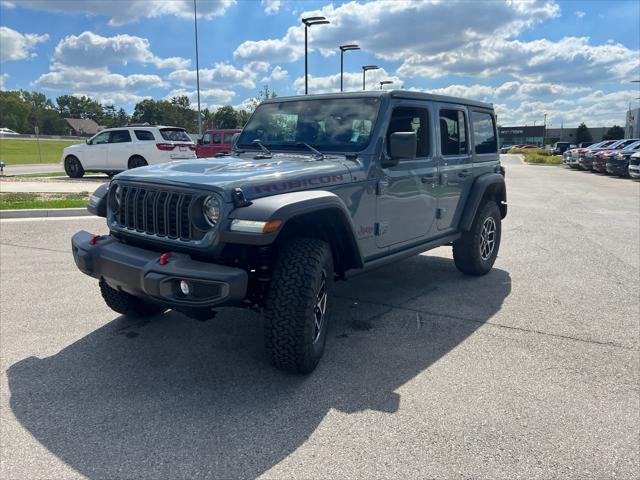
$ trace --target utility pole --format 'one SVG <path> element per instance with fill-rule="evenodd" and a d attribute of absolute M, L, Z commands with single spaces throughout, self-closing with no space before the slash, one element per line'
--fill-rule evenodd
<path fill-rule="evenodd" d="M 351 44 L 349 45 L 343 45 L 339 46 L 340 51 L 341 53 L 340 72 L 340 92 L 343 92 L 343 77 L 344 67 L 343 63 L 344 57 L 344 53 L 345 51 L 354 50 L 358 50 L 361 48 L 357 45 L 355 44 Z"/>
<path fill-rule="evenodd" d="M 311 17 L 300 19 L 305 26 L 305 95 L 309 94 L 308 93 L 308 28 L 314 25 L 329 24 L 330 22 L 323 16 L 319 16 L 315 17 Z"/>
<path fill-rule="evenodd" d="M 194 8 L 194 16 L 195 38 L 196 67 L 197 92 L 198 114 L 198 130 L 199 140 L 202 136 L 202 124 L 201 109 L 200 94 L 199 71 L 199 62 L 198 41 L 197 18 L 197 11 L 196 0 L 193 0 Z"/>
<path fill-rule="evenodd" d="M 364 91 L 366 88 L 366 72 L 369 70 L 375 70 L 380 69 L 380 67 L 375 65 L 364 65 L 366 66 L 362 66 L 363 76 L 363 86 L 362 90 Z"/>

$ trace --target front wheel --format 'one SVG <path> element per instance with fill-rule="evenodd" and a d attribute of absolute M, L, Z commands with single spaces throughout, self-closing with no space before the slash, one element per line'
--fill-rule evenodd
<path fill-rule="evenodd" d="M 148 163 L 143 157 L 139 156 L 133 156 L 128 162 L 128 168 L 131 169 L 142 167 L 148 165 Z"/>
<path fill-rule="evenodd" d="M 456 267 L 465 274 L 479 276 L 488 273 L 492 268 L 498 253 L 501 237 L 501 213 L 495 201 L 485 201 L 479 208 L 470 230 L 463 233 L 461 237 L 453 243 L 453 256 Z"/>
<path fill-rule="evenodd" d="M 71 155 L 66 157 L 64 162 L 64 166 L 66 174 L 71 178 L 80 178 L 84 176 L 85 171 L 82 165 L 77 157 Z"/>
<path fill-rule="evenodd" d="M 282 248 L 274 267 L 264 308 L 265 332 L 265 344 L 273 364 L 280 369 L 300 373 L 309 373 L 315 369 L 324 351 L 328 326 L 328 304 L 330 288 L 333 282 L 333 261 L 329 244 L 321 240 L 310 238 L 293 238 Z"/>

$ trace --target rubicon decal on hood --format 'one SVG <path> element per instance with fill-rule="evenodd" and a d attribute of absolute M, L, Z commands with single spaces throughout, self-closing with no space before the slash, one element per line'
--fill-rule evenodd
<path fill-rule="evenodd" d="M 328 174 L 304 179 L 295 179 L 264 184 L 254 186 L 253 189 L 256 194 L 267 193 L 277 193 L 287 191 L 319 186 L 324 186 L 332 184 L 342 183 L 345 180 L 343 174 Z"/>

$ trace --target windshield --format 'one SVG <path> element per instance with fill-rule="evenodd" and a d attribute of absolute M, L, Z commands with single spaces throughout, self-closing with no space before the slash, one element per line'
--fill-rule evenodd
<path fill-rule="evenodd" d="M 185 130 L 176 128 L 164 128 L 159 130 L 164 140 L 178 142 L 192 142 L 192 140 Z"/>
<path fill-rule="evenodd" d="M 630 151 L 635 150 L 640 148 L 640 141 L 636 141 L 624 147 L 624 150 Z"/>
<path fill-rule="evenodd" d="M 238 148 L 259 149 L 253 142 L 258 139 L 266 148 L 279 150 L 309 150 L 301 144 L 306 143 L 323 152 L 354 152 L 362 150 L 369 144 L 371 132 L 376 120 L 380 103 L 379 98 L 363 98 L 359 99 L 320 99 L 261 104 L 238 138 Z"/>

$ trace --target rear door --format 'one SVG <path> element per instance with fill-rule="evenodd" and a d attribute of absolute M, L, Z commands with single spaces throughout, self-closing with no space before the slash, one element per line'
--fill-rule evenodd
<path fill-rule="evenodd" d="M 128 130 L 124 129 L 120 130 L 111 130 L 108 145 L 108 160 L 109 168 L 115 171 L 120 171 L 128 169 L 128 160 L 133 155 L 131 134 Z"/>
<path fill-rule="evenodd" d="M 223 152 L 222 137 L 222 133 L 220 132 L 213 132 L 212 135 L 211 147 L 210 152 L 211 150 L 211 155 L 209 156 L 214 156 L 219 153 Z"/>
<path fill-rule="evenodd" d="M 455 228 L 473 180 L 473 163 L 470 147 L 468 114 L 465 106 L 452 104 L 438 104 L 438 123 L 437 128 L 439 141 L 436 160 L 438 167 L 437 190 L 437 228 L 440 232 Z"/>
<path fill-rule="evenodd" d="M 225 132 L 223 135 L 223 152 L 228 153 L 230 153 L 232 149 L 233 143 L 233 137 L 235 133 L 236 132 Z"/>

